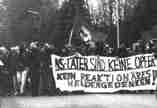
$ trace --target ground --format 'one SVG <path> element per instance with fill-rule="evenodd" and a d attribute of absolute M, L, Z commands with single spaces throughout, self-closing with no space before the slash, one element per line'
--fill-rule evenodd
<path fill-rule="evenodd" d="M 77 95 L 67 96 L 41 97 L 31 98 L 33 97 L 17 97 L 1 98 L 1 108 L 157 108 L 157 98 L 155 94 L 115 94 L 89 94 L 87 95 Z"/>

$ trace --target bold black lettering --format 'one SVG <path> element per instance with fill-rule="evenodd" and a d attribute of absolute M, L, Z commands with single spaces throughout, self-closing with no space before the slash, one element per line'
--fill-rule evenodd
<path fill-rule="evenodd" d="M 120 82 L 115 82 L 115 88 L 120 88 Z"/>
<path fill-rule="evenodd" d="M 86 58 L 84 58 L 84 65 L 85 69 L 83 70 L 88 70 L 88 59 Z"/>
<path fill-rule="evenodd" d="M 112 66 L 112 62 L 113 64 L 114 60 L 110 60 L 112 61 L 108 60 L 108 63 L 109 71 L 115 70 L 114 69 Z"/>
<path fill-rule="evenodd" d="M 135 65 L 136 67 L 134 68 L 140 68 L 141 67 L 139 57 L 135 57 Z"/>
<path fill-rule="evenodd" d="M 95 70 L 96 68 L 95 58 L 90 58 L 90 62 L 93 67 L 91 70 Z"/>
<path fill-rule="evenodd" d="M 122 81 L 122 79 L 123 79 L 121 74 L 117 74 L 116 79 L 118 82 Z"/>
<path fill-rule="evenodd" d="M 63 61 L 65 60 L 61 58 L 59 59 L 55 59 L 55 63 L 56 63 L 57 70 L 64 70 L 65 67 Z"/>
<path fill-rule="evenodd" d="M 71 65 L 70 69 L 77 69 L 77 64 L 75 63 L 75 59 L 74 57 L 71 61 Z"/>
<path fill-rule="evenodd" d="M 61 74 L 57 74 L 57 80 L 63 80 L 63 79 Z"/>

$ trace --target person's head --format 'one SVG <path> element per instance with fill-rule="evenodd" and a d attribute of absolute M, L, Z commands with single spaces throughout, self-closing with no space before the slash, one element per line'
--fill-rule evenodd
<path fill-rule="evenodd" d="M 126 45 L 123 43 L 121 43 L 120 46 L 120 48 L 126 48 Z"/>
<path fill-rule="evenodd" d="M 10 48 L 11 53 L 14 55 L 16 55 L 20 53 L 20 47 L 18 46 L 14 46 Z"/>
<path fill-rule="evenodd" d="M 9 51 L 5 46 L 1 46 L 0 49 L 0 56 L 2 57 L 6 55 L 8 55 Z"/>
<path fill-rule="evenodd" d="M 108 53 L 111 54 L 112 54 L 113 50 L 113 48 L 109 48 Z"/>
<path fill-rule="evenodd" d="M 94 49 L 96 48 L 96 43 L 94 41 L 90 41 L 88 42 L 89 48 Z"/>
<path fill-rule="evenodd" d="M 33 49 L 38 48 L 38 42 L 36 40 L 35 42 L 31 42 L 30 44 L 30 48 Z"/>

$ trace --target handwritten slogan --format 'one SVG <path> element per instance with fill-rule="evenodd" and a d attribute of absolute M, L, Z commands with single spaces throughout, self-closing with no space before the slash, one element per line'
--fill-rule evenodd
<path fill-rule="evenodd" d="M 87 56 L 75 55 L 66 57 L 62 57 L 54 55 L 51 55 L 52 66 L 54 78 L 56 83 L 56 87 L 61 89 L 63 91 L 76 91 L 81 90 L 87 92 L 115 92 L 121 90 L 154 90 L 155 88 L 154 81 L 157 76 L 157 62 L 153 54 L 146 54 L 142 55 L 138 55 L 124 58 L 111 57 L 95 56 Z"/>

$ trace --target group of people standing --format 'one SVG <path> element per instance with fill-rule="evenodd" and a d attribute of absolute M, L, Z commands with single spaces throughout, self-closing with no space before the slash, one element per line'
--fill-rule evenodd
<path fill-rule="evenodd" d="M 44 42 L 36 41 L 32 41 L 34 42 L 24 42 L 18 45 L 12 46 L 7 46 L 1 45 L 0 48 L 0 73 L 1 75 L 0 80 L 5 82 L 7 86 L 4 86 L 0 87 L 0 92 L 2 88 L 6 93 L 7 91 L 7 95 L 30 95 L 30 92 L 32 96 L 47 95 L 55 95 L 59 93 L 60 92 L 56 87 L 55 82 L 53 77 L 53 73 L 51 67 L 51 54 L 55 54 L 61 56 L 69 56 L 78 53 L 82 55 L 103 55 L 104 51 L 105 51 L 109 54 L 111 53 L 110 49 L 107 45 L 104 50 L 104 44 L 103 42 L 99 43 L 95 43 L 91 41 L 87 43 L 84 43 L 77 47 L 66 45 L 62 48 L 57 48 L 52 44 L 51 44 Z"/>
<path fill-rule="evenodd" d="M 22 43 L 19 45 L 7 47 L 1 45 L 0 48 L 0 79 L 2 84 L 3 80 L 7 86 L 0 86 L 0 92 L 2 88 L 6 93 L 7 91 L 7 95 L 27 95 L 27 92 L 30 96 L 30 92 L 32 96 L 47 95 L 56 95 L 58 91 L 57 90 L 53 76 L 53 73 L 51 67 L 51 54 L 55 54 L 61 56 L 70 56 L 74 54 L 78 53 L 84 56 L 94 55 L 105 56 L 113 56 L 126 57 L 135 54 L 135 51 L 140 53 L 144 53 L 142 49 L 144 49 L 148 52 L 152 52 L 153 51 L 151 47 L 149 47 L 148 51 L 147 49 L 140 46 L 137 47 L 137 50 L 133 51 L 128 50 L 126 46 L 122 44 L 120 48 L 116 50 L 115 50 L 108 45 L 103 42 L 93 42 L 91 41 L 84 43 L 77 47 L 73 47 L 65 44 L 64 48 L 59 49 L 57 48 L 52 44 L 51 44 L 44 42 L 34 41 L 32 42 Z M 5 77 L 5 82 L 4 79 Z"/>
<path fill-rule="evenodd" d="M 55 84 L 50 66 L 51 62 L 50 56 L 53 52 L 54 54 L 54 46 L 47 43 L 43 43 L 39 42 L 35 41 L 37 42 L 32 42 L 27 44 L 25 43 L 18 46 L 9 47 L 9 48 L 2 46 L 0 48 L 0 55 L 1 65 L 0 63 L 1 71 L 0 69 L 1 76 L 5 77 L 8 85 L 6 88 L 8 96 L 9 95 L 26 95 L 27 92 L 25 92 L 30 90 L 30 92 L 32 95 L 33 96 L 38 96 L 44 94 L 46 95 L 55 94 Z M 2 86 L 1 89 L 4 89 Z"/>

